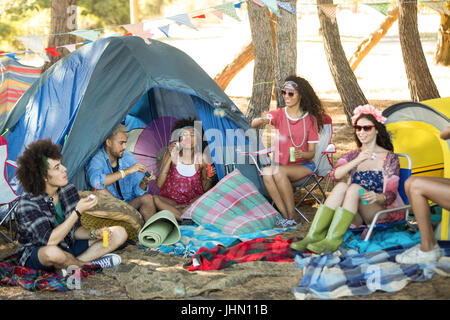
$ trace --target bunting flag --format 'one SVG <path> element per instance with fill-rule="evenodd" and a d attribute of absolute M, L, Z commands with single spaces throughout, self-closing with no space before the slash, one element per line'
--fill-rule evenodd
<path fill-rule="evenodd" d="M 252 0 L 254 3 L 262 7 L 266 6 L 263 4 L 265 3 L 263 3 L 259 0 Z"/>
<path fill-rule="evenodd" d="M 62 46 L 67 49 L 70 53 L 76 50 L 76 44 L 70 44 Z"/>
<path fill-rule="evenodd" d="M 160 27 L 159 28 L 160 31 L 168 38 L 169 38 L 169 29 L 170 25 L 168 23 L 167 25 Z"/>
<path fill-rule="evenodd" d="M 220 20 L 223 20 L 223 13 L 217 10 L 213 10 L 212 12 L 211 10 L 211 13 L 218 17 Z"/>
<path fill-rule="evenodd" d="M 4 53 L 4 55 L 16 61 L 18 61 L 21 59 L 16 58 L 16 53 Z"/>
<path fill-rule="evenodd" d="M 49 47 L 44 49 L 54 57 L 57 57 L 61 55 L 61 53 L 57 52 L 56 51 L 56 47 Z"/>
<path fill-rule="evenodd" d="M 185 25 L 194 29 L 198 31 L 198 29 L 192 24 L 188 15 L 186 14 L 181 14 L 179 15 L 173 16 L 167 18 L 170 19 L 174 21 L 179 25 Z"/>
<path fill-rule="evenodd" d="M 100 32 L 93 30 L 76 30 L 68 33 L 74 35 L 75 35 L 86 39 L 92 41 L 93 41 L 97 40 L 100 34 Z"/>
<path fill-rule="evenodd" d="M 201 15 L 194 16 L 191 18 L 198 18 L 205 19 L 206 17 L 206 15 L 205 14 L 201 14 Z"/>
<path fill-rule="evenodd" d="M 296 10 L 292 7 L 291 3 L 287 2 L 278 1 L 278 6 L 279 6 L 283 9 L 291 13 L 292 14 L 296 14 Z"/>
<path fill-rule="evenodd" d="M 331 5 L 319 5 L 320 10 L 331 20 L 333 24 L 336 23 L 336 9 L 337 5 L 333 5 L 335 4 Z"/>
<path fill-rule="evenodd" d="M 277 7 L 277 1 L 275 0 L 259 0 L 262 2 L 273 12 L 278 16 L 279 16 L 279 13 Z"/>
<path fill-rule="evenodd" d="M 23 43 L 27 50 L 30 50 L 36 53 L 43 52 L 44 52 L 44 49 L 43 36 L 27 36 L 25 37 L 18 37 L 17 39 Z"/>
<path fill-rule="evenodd" d="M 234 4 L 234 7 L 237 8 L 241 8 L 241 7 L 244 2 L 245 1 L 242 1 L 236 4 Z"/>
<path fill-rule="evenodd" d="M 214 8 L 219 11 L 230 16 L 238 21 L 241 21 L 239 17 L 236 12 L 236 10 L 233 4 L 234 3 L 229 2 L 221 5 L 215 6 Z"/>
<path fill-rule="evenodd" d="M 439 2 L 425 1 L 421 1 L 423 4 L 428 6 L 434 10 L 442 14 L 450 15 L 450 9 L 447 8 L 446 3 L 447 2 Z"/>
<path fill-rule="evenodd" d="M 126 30 L 134 35 L 135 35 L 142 38 L 148 45 L 150 42 L 148 39 L 153 37 L 154 35 L 149 29 L 145 31 L 145 26 L 143 22 L 139 22 L 141 23 L 123 25 L 123 26 Z"/>
<path fill-rule="evenodd" d="M 388 16 L 389 3 L 367 3 L 366 5 L 371 7 L 381 13 L 386 16 Z"/>

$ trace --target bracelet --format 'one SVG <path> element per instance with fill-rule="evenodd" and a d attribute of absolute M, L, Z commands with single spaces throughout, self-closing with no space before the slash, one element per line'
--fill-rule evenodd
<path fill-rule="evenodd" d="M 79 210 L 76 208 L 74 210 L 76 213 L 79 219 L 80 217 L 81 219 L 81 214 Z"/>
<path fill-rule="evenodd" d="M 123 179 L 126 175 L 124 170 L 119 170 L 120 174 L 121 172 L 122 178 Z"/>
<path fill-rule="evenodd" d="M 91 229 L 89 233 L 90 240 L 91 239 L 95 240 L 93 239 L 95 239 L 94 233 L 96 229 Z"/>

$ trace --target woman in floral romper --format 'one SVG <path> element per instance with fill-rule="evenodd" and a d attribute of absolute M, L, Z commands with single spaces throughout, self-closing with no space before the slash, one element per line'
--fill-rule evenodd
<path fill-rule="evenodd" d="M 404 204 L 398 193 L 398 188 L 400 167 L 398 157 L 393 152 L 393 145 L 384 125 L 385 119 L 381 112 L 370 105 L 356 107 L 352 120 L 358 149 L 343 155 L 338 161 L 330 174 L 333 181 L 339 181 L 333 189 L 324 204 L 319 206 L 307 236 L 301 241 L 295 242 L 290 246 L 295 250 L 303 251 L 306 249 L 318 254 L 335 251 L 343 241 L 343 237 L 351 224 L 357 225 L 370 224 L 377 212 L 383 209 L 397 207 Z M 380 215 L 380 222 L 391 222 L 403 219 L 402 212 L 397 211 Z M 350 175 L 346 182 L 341 181 L 346 175 Z"/>

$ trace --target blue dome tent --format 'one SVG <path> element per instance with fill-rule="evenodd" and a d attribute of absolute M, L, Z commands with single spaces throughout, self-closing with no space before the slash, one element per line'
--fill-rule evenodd
<path fill-rule="evenodd" d="M 128 129 L 143 128 L 153 120 L 163 116 L 171 116 L 179 119 L 189 117 L 202 121 L 203 130 L 218 129 L 223 133 L 223 140 L 206 136 L 217 170 L 219 178 L 223 178 L 225 171 L 218 153 L 213 151 L 220 147 L 248 144 L 250 140 L 245 137 L 245 131 L 250 128 L 250 124 L 243 114 L 221 89 L 196 62 L 183 52 L 163 42 L 153 40 L 147 45 L 140 37 L 124 36 L 103 38 L 82 47 L 61 59 L 50 68 L 30 87 L 13 108 L 0 128 L 0 132 L 7 138 L 11 160 L 16 160 L 27 144 L 42 138 L 51 138 L 53 142 L 62 145 L 63 163 L 67 168 L 69 179 L 79 190 L 89 188 L 84 169 L 86 164 L 116 126 L 124 121 Z M 224 117 L 214 116 L 214 110 L 217 106 L 224 110 Z M 253 181 L 260 190 L 264 191 L 262 180 L 258 177 L 259 181 Z M 235 136 L 230 140 L 226 135 L 226 130 L 233 130 Z M 250 175 L 255 179 L 250 163 L 247 167 Z M 13 185 L 18 184 L 14 179 L 10 179 Z"/>

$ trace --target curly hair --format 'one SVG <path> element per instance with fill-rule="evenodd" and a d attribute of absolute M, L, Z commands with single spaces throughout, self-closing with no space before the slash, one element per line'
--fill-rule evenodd
<path fill-rule="evenodd" d="M 378 132 L 376 139 L 376 144 L 385 149 L 392 151 L 394 150 L 392 142 L 390 137 L 384 124 L 378 122 L 372 114 L 363 114 L 357 118 L 355 122 L 355 124 L 362 118 L 364 118 L 372 122 L 375 126 L 375 128 Z M 354 135 L 356 143 L 359 149 L 362 145 L 356 134 L 354 131 Z"/>
<path fill-rule="evenodd" d="M 289 75 L 284 81 L 292 81 L 297 84 L 298 88 L 295 88 L 299 93 L 301 97 L 300 106 L 303 110 L 313 116 L 317 121 L 319 132 L 323 126 L 323 118 L 325 115 L 325 111 L 321 102 L 314 90 L 307 80 L 301 77 L 294 75 Z"/>
<path fill-rule="evenodd" d="M 45 182 L 44 178 L 47 176 L 48 168 L 48 164 L 47 159 L 62 160 L 62 155 L 59 146 L 53 143 L 50 138 L 38 140 L 29 144 L 24 150 L 21 156 L 17 160 L 18 167 L 16 171 L 16 175 L 25 192 L 31 193 L 34 197 L 43 194 L 45 191 Z"/>

